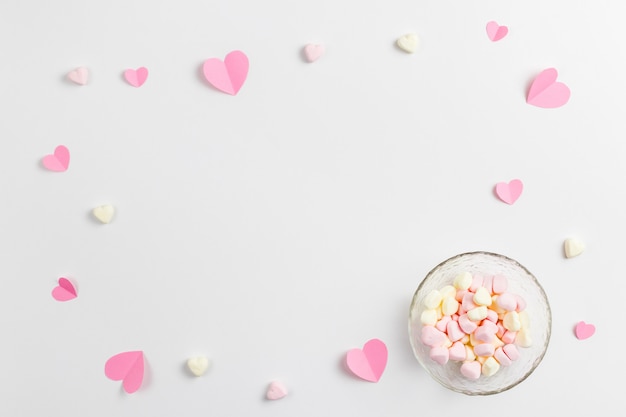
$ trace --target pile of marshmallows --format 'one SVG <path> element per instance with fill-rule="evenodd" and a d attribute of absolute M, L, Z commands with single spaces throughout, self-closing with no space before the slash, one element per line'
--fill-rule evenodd
<path fill-rule="evenodd" d="M 498 372 L 501 366 L 507 366 L 520 357 L 517 347 L 529 347 L 532 343 L 529 330 L 529 323 L 525 301 L 521 296 L 507 292 L 508 282 L 504 275 L 487 276 L 473 275 L 465 271 L 455 277 L 452 285 L 447 285 L 426 295 L 424 302 L 425 309 L 420 317 L 422 325 L 421 336 L 422 343 L 430 347 L 430 358 L 443 366 L 449 361 L 463 362 L 459 370 L 463 376 L 473 380 L 478 379 L 481 375 L 490 376 Z"/>

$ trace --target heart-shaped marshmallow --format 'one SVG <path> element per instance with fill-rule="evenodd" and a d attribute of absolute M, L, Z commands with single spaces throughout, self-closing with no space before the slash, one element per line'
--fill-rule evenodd
<path fill-rule="evenodd" d="M 106 224 L 110 223 L 115 213 L 115 208 L 111 205 L 105 205 L 95 207 L 92 211 L 93 216 L 102 223 Z"/>
<path fill-rule="evenodd" d="M 396 44 L 399 48 L 408 53 L 414 53 L 417 49 L 419 45 L 419 39 L 416 33 L 410 33 L 404 35 L 396 40 Z"/>
<path fill-rule="evenodd" d="M 585 250 L 585 246 L 583 242 L 577 239 L 573 238 L 569 238 L 564 241 L 564 250 L 566 258 L 571 258 L 579 255 Z"/>
<path fill-rule="evenodd" d="M 308 62 L 313 62 L 315 61 L 323 55 L 325 51 L 325 49 L 323 45 L 311 44 L 307 44 L 304 48 L 304 54 Z"/>
<path fill-rule="evenodd" d="M 83 67 L 79 67 L 74 70 L 69 72 L 67 75 L 68 79 L 73 82 L 79 85 L 86 85 L 88 80 L 88 76 L 89 72 L 87 68 Z"/>
<path fill-rule="evenodd" d="M 209 366 L 210 362 L 208 358 L 204 356 L 197 356 L 195 357 L 188 358 L 187 365 L 188 368 L 194 376 L 201 376 L 205 373 Z"/>
<path fill-rule="evenodd" d="M 388 355 L 388 351 L 386 345 L 380 339 L 371 339 L 360 349 L 356 348 L 349 351 L 346 356 L 346 363 L 349 370 L 358 377 L 371 382 L 378 382 L 384 371 L 387 363 Z"/>
<path fill-rule="evenodd" d="M 288 393 L 287 389 L 281 382 L 277 381 L 272 381 L 269 385 L 266 394 L 266 398 L 270 400 L 276 400 L 284 398 Z"/>

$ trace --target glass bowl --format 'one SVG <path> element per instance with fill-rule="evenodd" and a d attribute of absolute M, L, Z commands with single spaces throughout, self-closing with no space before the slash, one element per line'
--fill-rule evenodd
<path fill-rule="evenodd" d="M 551 333 L 551 311 L 545 292 L 535 277 L 523 266 L 516 261 L 505 256 L 493 253 L 480 251 L 459 254 L 441 263 L 429 272 L 417 288 L 410 307 L 409 322 L 409 333 L 412 349 L 418 361 L 431 377 L 450 390 L 468 395 L 489 395 L 499 393 L 512 388 L 527 378 L 536 368 L 542 360 L 547 350 Z M 508 280 L 508 292 L 521 296 L 526 302 L 526 309 L 529 324 L 528 328 L 532 343 L 527 347 L 519 347 L 519 358 L 507 366 L 502 366 L 495 374 L 488 376 L 482 375 L 477 379 L 469 379 L 462 375 L 460 369 L 462 362 L 449 360 L 444 366 L 430 358 L 430 347 L 422 343 L 422 323 L 420 317 L 425 308 L 424 299 L 433 290 L 439 290 L 446 285 L 452 285 L 455 277 L 462 272 L 483 275 L 504 275 Z"/>

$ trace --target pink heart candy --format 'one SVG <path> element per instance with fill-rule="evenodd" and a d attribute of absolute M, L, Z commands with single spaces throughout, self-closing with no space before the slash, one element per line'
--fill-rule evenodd
<path fill-rule="evenodd" d="M 588 338 L 592 336 L 595 332 L 595 326 L 592 324 L 588 324 L 583 321 L 581 321 L 576 325 L 575 329 L 575 333 L 576 337 L 580 340 L 583 340 Z"/>
<path fill-rule="evenodd" d="M 486 26 L 486 31 L 489 39 L 494 42 L 499 40 L 505 37 L 508 33 L 508 26 L 500 26 L 496 21 L 489 21 Z"/>
<path fill-rule="evenodd" d="M 108 359 L 105 365 L 105 375 L 109 378 L 115 381 L 123 380 L 123 388 L 128 394 L 136 392 L 140 387 L 142 383 L 144 374 L 144 356 L 142 351 L 129 351 L 117 354 Z"/>
<path fill-rule="evenodd" d="M 127 69 L 124 73 L 124 77 L 129 84 L 135 87 L 139 87 L 144 84 L 148 77 L 148 69 L 144 67 L 140 67 L 136 69 Z"/>
<path fill-rule="evenodd" d="M 210 84 L 221 91 L 232 95 L 236 95 L 244 83 L 247 77 L 249 66 L 249 62 L 247 56 L 241 51 L 232 51 L 226 55 L 224 61 L 217 58 L 211 58 L 205 61 L 203 65 L 203 72 L 205 77 Z"/>
<path fill-rule="evenodd" d="M 380 339 L 371 339 L 360 349 L 356 348 L 349 351 L 346 356 L 346 363 L 349 370 L 357 376 L 365 380 L 372 382 L 378 382 L 384 371 L 387 363 L 388 353 L 386 345 Z"/>
<path fill-rule="evenodd" d="M 58 145 L 55 149 L 53 154 L 44 156 L 42 160 L 43 165 L 46 169 L 57 172 L 62 172 L 68 169 L 70 160 L 70 156 L 68 148 L 62 145 Z"/>
<path fill-rule="evenodd" d="M 518 179 L 514 179 L 508 183 L 504 182 L 498 183 L 495 188 L 495 192 L 498 197 L 504 202 L 511 205 L 519 198 L 522 193 L 523 189 L 523 185 L 522 181 Z"/>
<path fill-rule="evenodd" d="M 308 62 L 313 62 L 317 60 L 318 58 L 322 56 L 325 51 L 324 45 L 308 44 L 304 47 L 304 53 L 306 58 Z"/>
<path fill-rule="evenodd" d="M 88 69 L 84 67 L 79 67 L 74 70 L 69 72 L 67 76 L 69 80 L 79 85 L 85 85 L 87 84 L 88 76 Z"/>
<path fill-rule="evenodd" d="M 266 393 L 266 398 L 270 400 L 276 400 L 284 398 L 288 393 L 287 388 L 281 383 L 277 381 L 272 381 L 269 386 Z"/>
<path fill-rule="evenodd" d="M 62 277 L 58 279 L 58 285 L 52 291 L 52 295 L 54 299 L 61 302 L 71 300 L 77 297 L 77 292 L 72 282 L 66 278 Z"/>
<path fill-rule="evenodd" d="M 531 85 L 527 95 L 527 103 L 542 108 L 556 108 L 562 106 L 567 103 L 570 97 L 570 89 L 565 84 L 556 81 L 558 74 L 556 69 L 549 68 L 542 71 L 534 80 Z"/>

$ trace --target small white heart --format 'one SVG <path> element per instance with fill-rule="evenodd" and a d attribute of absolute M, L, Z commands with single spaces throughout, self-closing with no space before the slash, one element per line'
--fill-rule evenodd
<path fill-rule="evenodd" d="M 281 399 L 288 394 L 287 388 L 281 383 L 277 381 L 272 381 L 269 386 L 266 395 L 267 399 L 272 400 L 276 400 Z"/>
<path fill-rule="evenodd" d="M 199 356 L 197 357 L 193 357 L 188 359 L 187 366 L 192 373 L 196 376 L 201 376 L 205 373 L 208 368 L 210 364 L 209 359 L 203 356 Z"/>
<path fill-rule="evenodd" d="M 412 53 L 416 51 L 419 44 L 419 39 L 417 35 L 413 33 L 409 33 L 397 39 L 396 43 L 399 48 L 408 53 Z"/>
<path fill-rule="evenodd" d="M 570 258 L 580 255 L 585 249 L 584 243 L 577 239 L 573 238 L 569 238 L 565 240 L 564 245 L 565 257 Z"/>
<path fill-rule="evenodd" d="M 95 218 L 101 222 L 105 224 L 110 223 L 113 217 L 115 212 L 115 208 L 110 205 L 103 205 L 93 209 L 92 212 Z"/>

